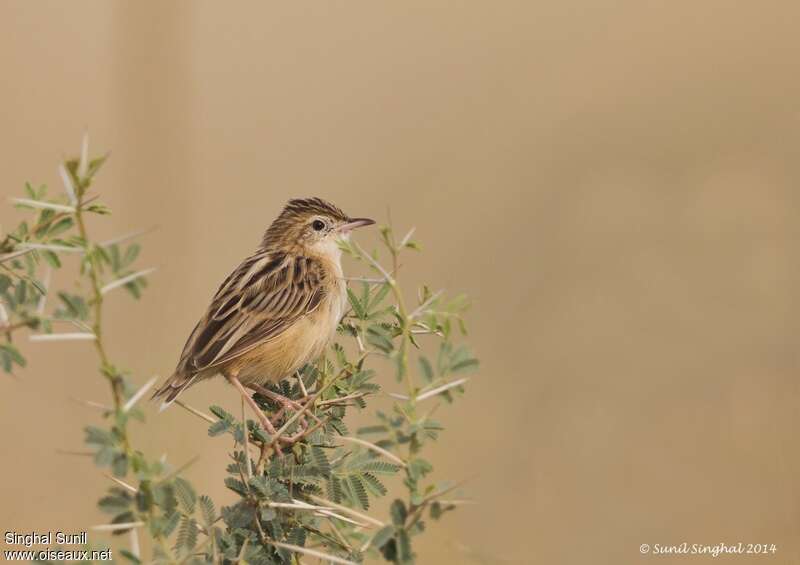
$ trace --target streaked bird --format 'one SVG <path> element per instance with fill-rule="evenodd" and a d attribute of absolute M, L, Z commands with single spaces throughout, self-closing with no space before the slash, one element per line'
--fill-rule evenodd
<path fill-rule="evenodd" d="M 263 390 L 262 385 L 289 377 L 306 364 L 317 359 L 330 342 L 346 307 L 346 283 L 343 278 L 338 240 L 349 236 L 353 229 L 374 224 L 373 219 L 351 218 L 336 206 L 320 198 L 292 199 L 267 230 L 256 252 L 244 260 L 222 283 L 204 314 L 187 340 L 175 371 L 154 394 L 153 398 L 163 398 L 162 409 L 169 405 L 187 388 L 205 379 L 221 374 L 236 387 L 267 428 L 273 427 L 257 406 L 245 387 Z"/>

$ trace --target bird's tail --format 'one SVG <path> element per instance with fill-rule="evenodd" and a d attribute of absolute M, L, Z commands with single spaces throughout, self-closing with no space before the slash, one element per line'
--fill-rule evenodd
<path fill-rule="evenodd" d="M 163 398 L 163 401 L 159 408 L 159 413 L 169 407 L 180 394 L 194 382 L 197 374 L 184 374 L 176 372 L 165 381 L 160 388 L 155 391 L 152 397 L 153 400 Z"/>

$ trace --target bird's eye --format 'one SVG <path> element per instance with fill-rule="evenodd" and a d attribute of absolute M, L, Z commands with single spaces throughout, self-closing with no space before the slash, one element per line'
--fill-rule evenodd
<path fill-rule="evenodd" d="M 314 220 L 312 224 L 312 228 L 316 231 L 320 231 L 324 229 L 325 225 L 323 221 L 319 220 Z"/>

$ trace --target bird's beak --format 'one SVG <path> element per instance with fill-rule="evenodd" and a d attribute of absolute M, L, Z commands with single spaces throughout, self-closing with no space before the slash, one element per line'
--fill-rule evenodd
<path fill-rule="evenodd" d="M 338 227 L 338 231 L 341 233 L 348 233 L 352 230 L 356 228 L 367 226 L 375 224 L 374 220 L 366 218 L 356 218 L 348 220 L 348 222 Z"/>

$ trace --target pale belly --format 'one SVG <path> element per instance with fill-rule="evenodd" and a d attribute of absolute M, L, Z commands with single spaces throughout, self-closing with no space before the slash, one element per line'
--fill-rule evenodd
<path fill-rule="evenodd" d="M 235 373 L 243 384 L 254 383 L 261 384 L 271 381 L 278 381 L 291 376 L 306 364 L 314 361 L 320 357 L 335 335 L 336 328 L 344 312 L 346 301 L 346 292 L 343 282 L 339 292 L 333 294 L 314 312 L 299 320 L 280 335 L 236 359 L 232 360 L 225 369 Z"/>

